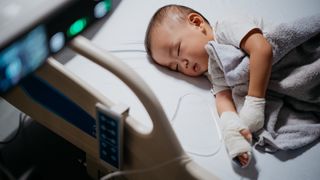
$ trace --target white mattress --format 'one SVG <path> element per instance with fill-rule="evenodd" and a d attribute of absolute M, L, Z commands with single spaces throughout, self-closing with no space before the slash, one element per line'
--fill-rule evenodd
<path fill-rule="evenodd" d="M 291 20 L 303 16 L 320 12 L 320 0 L 264 0 L 260 1 L 250 0 L 201 0 L 197 1 L 151 0 L 122 0 L 118 7 L 101 29 L 91 41 L 104 49 L 111 51 L 131 67 L 150 85 L 151 89 L 155 91 L 169 118 L 173 116 L 180 98 L 182 98 L 176 117 L 172 122 L 175 131 L 183 147 L 197 163 L 222 179 L 319 179 L 320 175 L 319 167 L 320 163 L 320 146 L 317 142 L 304 148 L 288 152 L 278 152 L 274 154 L 262 153 L 254 149 L 255 158 L 249 167 L 244 169 L 233 167 L 228 158 L 224 145 L 220 146 L 221 142 L 215 124 L 216 116 L 214 99 L 210 91 L 210 83 L 204 78 L 192 78 L 181 75 L 156 66 L 147 60 L 143 45 L 144 35 L 148 22 L 152 14 L 161 6 L 172 3 L 187 5 L 197 10 L 207 17 L 209 21 L 213 22 L 220 17 L 233 13 L 239 13 L 260 16 L 274 23 Z M 70 70 L 111 100 L 129 105 L 131 114 L 140 122 L 146 126 L 146 130 L 151 129 L 152 124 L 142 105 L 128 88 L 119 80 L 110 73 L 80 56 L 77 56 L 65 65 Z M 135 50 L 130 52 L 116 52 L 118 50 Z"/>

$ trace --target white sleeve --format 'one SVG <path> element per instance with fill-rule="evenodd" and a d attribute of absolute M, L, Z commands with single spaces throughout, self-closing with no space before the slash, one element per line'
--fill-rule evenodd
<path fill-rule="evenodd" d="M 206 74 L 207 78 L 208 78 L 212 85 L 213 94 L 215 95 L 220 92 L 227 89 L 230 89 L 230 87 L 226 84 L 225 79 L 222 71 L 221 73 L 213 74 Z"/>
<path fill-rule="evenodd" d="M 223 72 L 219 67 L 215 60 L 213 60 L 209 59 L 209 63 L 208 72 L 205 74 L 211 83 L 212 85 L 213 94 L 215 95 L 220 92 L 227 89 L 231 89 L 230 88 L 227 84 L 225 80 L 225 78 Z"/>
<path fill-rule="evenodd" d="M 220 92 L 227 89 L 230 89 L 226 82 L 223 71 L 221 69 L 219 66 L 218 62 L 216 61 L 217 57 L 215 57 L 214 49 L 213 48 L 210 44 L 210 41 L 205 47 L 206 50 L 209 56 L 208 61 L 208 72 L 206 73 L 205 74 L 211 83 L 212 84 L 212 88 L 214 95 L 215 95 Z"/>
<path fill-rule="evenodd" d="M 216 22 L 215 27 L 215 37 L 217 42 L 221 44 L 225 44 L 232 45 L 238 48 L 240 48 L 240 44 L 243 38 L 252 30 L 257 28 L 263 31 L 263 23 L 261 17 L 260 19 L 256 18 L 241 16 L 237 17 L 234 17 L 226 18 L 220 21 Z"/>

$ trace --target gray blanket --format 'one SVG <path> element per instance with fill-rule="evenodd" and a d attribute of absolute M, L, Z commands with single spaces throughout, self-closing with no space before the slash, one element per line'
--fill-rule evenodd
<path fill-rule="evenodd" d="M 259 140 L 256 145 L 268 152 L 273 152 L 280 149 L 286 150 L 299 148 L 316 140 L 320 135 L 320 33 L 320 14 L 310 17 L 302 18 L 292 22 L 280 24 L 276 26 L 269 32 L 265 36 L 273 47 L 273 61 L 271 77 L 268 87 L 266 99 L 265 120 L 265 125 L 264 129 L 256 134 Z M 215 59 L 224 73 L 227 84 L 231 87 L 234 100 L 238 110 L 243 106 L 244 98 L 247 94 L 248 90 L 249 57 L 242 51 L 234 46 L 219 44 L 213 41 L 209 43 L 213 49 L 212 54 Z"/>

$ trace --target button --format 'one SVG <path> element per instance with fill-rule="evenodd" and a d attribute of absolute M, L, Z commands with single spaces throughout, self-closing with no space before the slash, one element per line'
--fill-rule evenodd
<path fill-rule="evenodd" d="M 64 47 L 65 43 L 65 38 L 63 32 L 59 32 L 55 34 L 50 38 L 49 46 L 50 44 L 50 50 L 54 53 L 58 52 L 60 50 Z"/>

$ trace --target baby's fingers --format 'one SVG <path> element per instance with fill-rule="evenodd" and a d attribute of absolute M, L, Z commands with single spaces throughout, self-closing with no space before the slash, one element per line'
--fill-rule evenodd
<path fill-rule="evenodd" d="M 249 160 L 249 158 L 247 154 L 245 153 L 246 154 L 239 155 L 238 158 L 241 165 L 242 166 L 246 166 L 248 164 Z"/>
<path fill-rule="evenodd" d="M 240 131 L 240 133 L 250 144 L 252 141 L 252 136 L 251 132 L 247 129 L 244 129 Z"/>

